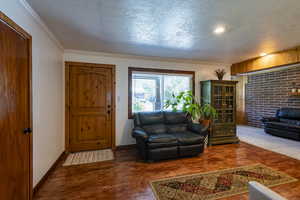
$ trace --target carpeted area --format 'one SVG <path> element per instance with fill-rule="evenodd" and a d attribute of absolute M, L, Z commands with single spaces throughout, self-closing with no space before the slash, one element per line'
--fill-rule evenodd
<path fill-rule="evenodd" d="M 63 166 L 67 166 L 85 164 L 98 162 L 112 160 L 114 159 L 114 155 L 111 149 L 107 149 L 103 150 L 92 151 L 78 152 L 69 154 Z"/>
<path fill-rule="evenodd" d="M 263 129 L 254 127 L 246 126 L 238 126 L 237 129 L 237 134 L 240 140 L 247 143 L 278 153 L 283 154 L 296 159 L 300 160 L 300 141 L 297 141 L 283 138 L 270 135 L 265 133 Z"/>
<path fill-rule="evenodd" d="M 248 181 L 256 181 L 266 186 L 275 186 L 296 181 L 298 180 L 288 175 L 272 169 L 262 164 L 255 164 L 236 168 L 214 171 L 210 172 L 178 177 L 162 179 L 161 180 L 153 181 L 151 184 L 157 200 L 166 200 L 170 199 L 175 200 L 213 200 L 247 192 L 248 190 Z"/>

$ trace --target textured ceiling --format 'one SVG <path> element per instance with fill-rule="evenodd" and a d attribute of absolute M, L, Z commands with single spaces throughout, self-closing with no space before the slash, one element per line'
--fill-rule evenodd
<path fill-rule="evenodd" d="M 70 49 L 130 54 L 137 55 L 192 59 L 220 62 L 235 62 L 257 56 L 262 52 L 269 52 L 286 49 L 300 44 L 300 0 L 294 0 L 27 0 L 34 10 L 39 14 L 63 45 L 65 49 Z M 216 25 L 224 25 L 227 30 L 225 34 L 217 36 L 212 33 Z"/>

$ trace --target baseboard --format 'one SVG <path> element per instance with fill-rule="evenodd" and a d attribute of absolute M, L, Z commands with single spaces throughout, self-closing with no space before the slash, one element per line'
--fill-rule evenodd
<path fill-rule="evenodd" d="M 67 155 L 68 154 L 64 151 L 58 158 L 54 163 L 49 169 L 46 173 L 42 178 L 36 185 L 33 189 L 33 196 L 34 196 L 45 182 L 50 175 L 56 168 L 58 166 L 59 162 L 65 159 Z"/>
<path fill-rule="evenodd" d="M 117 151 L 122 150 L 124 150 L 136 148 L 136 144 L 131 144 L 129 145 L 121 145 L 117 146 L 115 150 Z"/>

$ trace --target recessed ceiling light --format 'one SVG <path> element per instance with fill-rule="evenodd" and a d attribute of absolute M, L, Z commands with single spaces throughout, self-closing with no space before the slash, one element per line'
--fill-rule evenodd
<path fill-rule="evenodd" d="M 262 57 L 268 55 L 267 53 L 263 52 L 259 55 Z"/>
<path fill-rule="evenodd" d="M 219 26 L 215 28 L 214 33 L 218 35 L 221 34 L 223 34 L 225 31 L 225 27 L 223 26 Z"/>

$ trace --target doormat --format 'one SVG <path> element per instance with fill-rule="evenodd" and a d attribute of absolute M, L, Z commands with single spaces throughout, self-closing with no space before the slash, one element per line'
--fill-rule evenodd
<path fill-rule="evenodd" d="M 103 150 L 89 151 L 82 152 L 78 152 L 69 154 L 66 160 L 63 165 L 63 166 L 67 166 L 84 164 L 93 163 L 97 162 L 113 160 L 114 159 L 114 155 L 111 149 L 107 149 Z"/>

